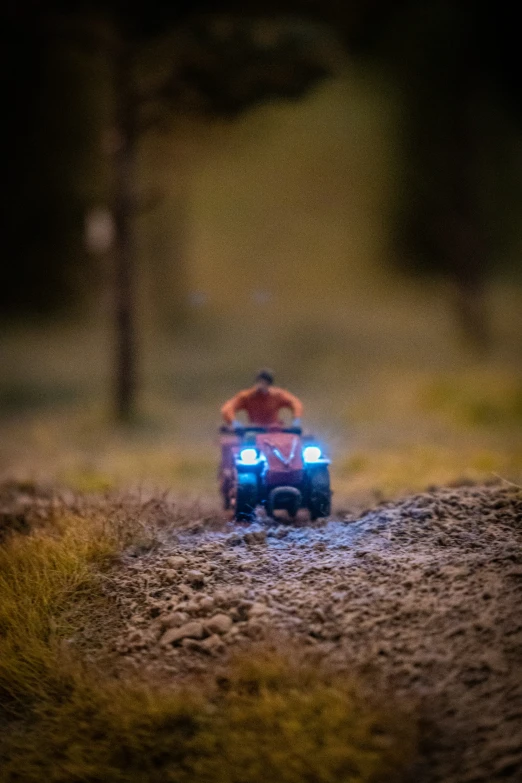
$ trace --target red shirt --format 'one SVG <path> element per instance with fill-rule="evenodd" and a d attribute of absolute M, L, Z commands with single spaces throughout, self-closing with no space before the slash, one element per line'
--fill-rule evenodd
<path fill-rule="evenodd" d="M 289 408 L 294 418 L 301 418 L 303 407 L 299 399 L 285 390 L 270 386 L 267 393 L 262 392 L 255 386 L 237 394 L 223 405 L 221 413 L 226 423 L 231 424 L 237 412 L 243 410 L 247 412 L 251 425 L 265 427 L 283 424 L 278 415 L 281 408 Z"/>

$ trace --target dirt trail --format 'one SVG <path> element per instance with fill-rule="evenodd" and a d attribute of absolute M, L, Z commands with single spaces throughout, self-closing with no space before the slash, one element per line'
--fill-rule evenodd
<path fill-rule="evenodd" d="M 228 525 L 218 531 L 195 525 L 175 532 L 157 550 L 142 555 L 127 551 L 105 587 L 117 604 L 122 623 L 112 652 L 115 666 L 134 666 L 152 676 L 173 680 L 190 673 L 214 671 L 231 651 L 275 636 L 319 652 L 334 666 L 347 670 L 359 670 L 416 704 L 427 724 L 427 742 L 417 780 L 432 783 L 465 783 L 522 780 L 522 494 L 515 487 L 485 486 L 438 490 L 379 507 L 358 519 L 331 520 L 322 525 L 297 527 L 256 523 L 249 526 Z"/>

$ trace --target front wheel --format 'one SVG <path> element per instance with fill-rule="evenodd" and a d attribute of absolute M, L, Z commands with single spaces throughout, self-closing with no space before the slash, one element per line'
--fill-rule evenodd
<path fill-rule="evenodd" d="M 331 498 L 330 479 L 328 467 L 323 466 L 313 471 L 310 477 L 310 492 L 309 511 L 312 522 L 320 518 L 329 516 L 331 512 Z"/>
<path fill-rule="evenodd" d="M 258 504 L 258 497 L 257 476 L 253 473 L 239 473 L 237 477 L 235 512 L 235 519 L 238 521 L 250 521 L 254 517 L 256 507 Z"/>

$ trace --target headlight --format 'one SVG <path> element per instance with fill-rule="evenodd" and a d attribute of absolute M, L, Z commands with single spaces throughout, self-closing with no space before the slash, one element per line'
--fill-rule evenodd
<path fill-rule="evenodd" d="M 316 462 L 320 460 L 322 456 L 321 449 L 317 446 L 306 446 L 303 451 L 303 458 L 305 462 L 311 463 Z"/>
<path fill-rule="evenodd" d="M 246 464 L 255 464 L 258 460 L 258 453 L 256 449 L 252 448 L 243 448 L 240 452 L 239 456 L 241 461 Z"/>

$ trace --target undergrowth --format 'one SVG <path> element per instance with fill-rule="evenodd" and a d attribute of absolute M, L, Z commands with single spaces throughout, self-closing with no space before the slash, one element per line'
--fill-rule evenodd
<path fill-rule="evenodd" d="M 226 675 L 204 686 L 154 688 L 134 681 L 110 680 L 66 651 L 65 638 L 74 631 L 74 620 L 87 610 L 99 586 L 100 572 L 121 546 L 121 536 L 98 518 L 70 518 L 46 531 L 26 536 L 12 536 L 0 550 L 0 731 L 0 780 L 4 783 L 148 783 L 337 783 L 391 783 L 399 780 L 414 755 L 415 733 L 412 721 L 391 707 L 373 703 L 358 686 L 316 667 L 268 653 L 231 664 Z"/>

